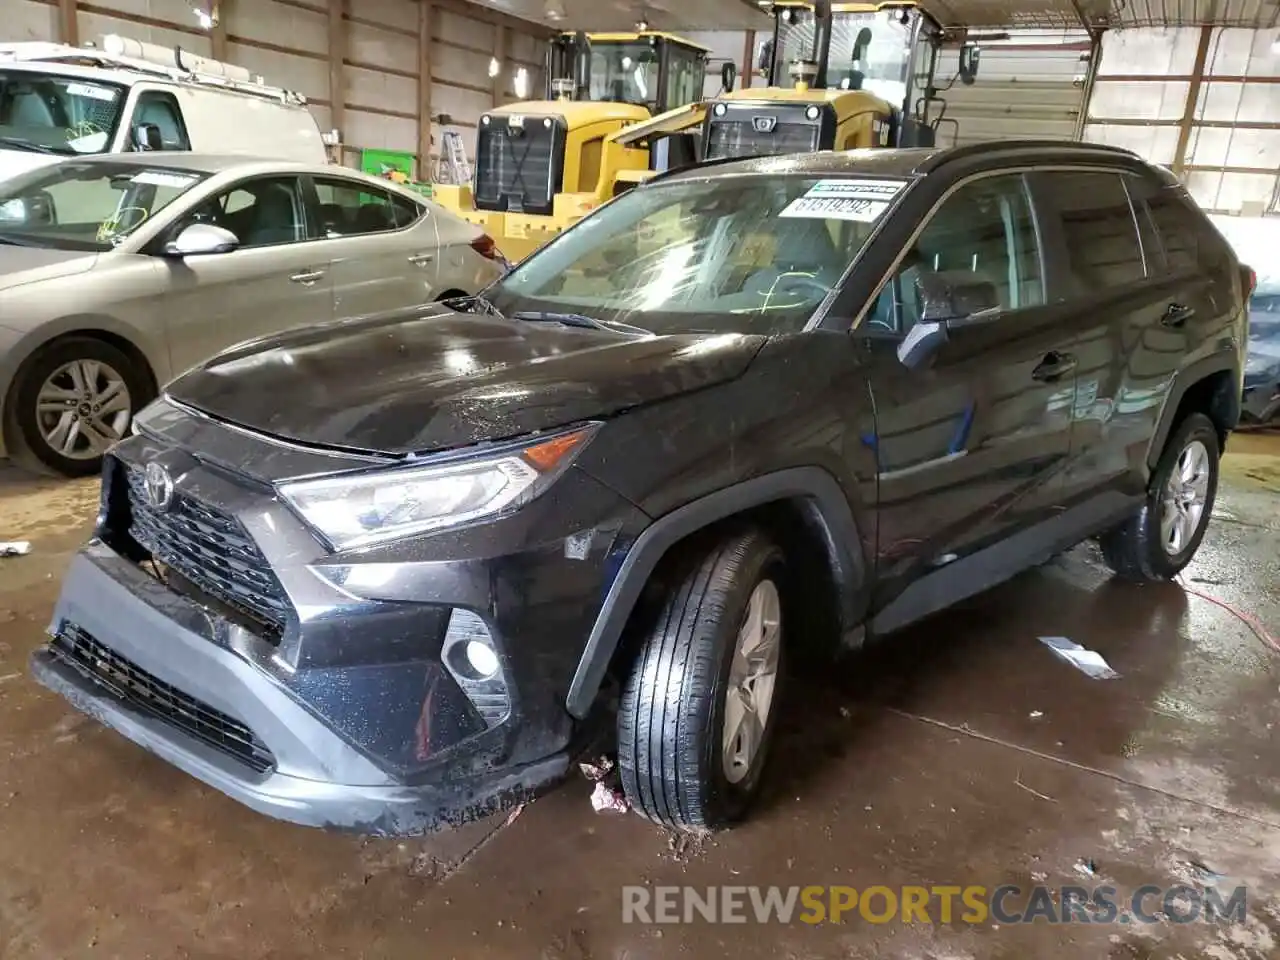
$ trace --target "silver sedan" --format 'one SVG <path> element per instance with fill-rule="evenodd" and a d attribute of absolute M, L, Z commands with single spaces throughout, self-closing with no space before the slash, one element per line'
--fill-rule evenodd
<path fill-rule="evenodd" d="M 238 342 L 332 319 L 354 317 L 477 292 L 502 274 L 506 265 L 490 237 L 409 189 L 341 167 L 179 153 L 145 153 L 70 160 L 8 180 L 0 188 L 0 453 L 68 476 L 96 472 L 107 447 L 126 434 L 132 415 L 175 375 Z"/>

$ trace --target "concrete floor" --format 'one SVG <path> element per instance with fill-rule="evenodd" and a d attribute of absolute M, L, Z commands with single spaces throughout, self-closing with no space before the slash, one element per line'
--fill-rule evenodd
<path fill-rule="evenodd" d="M 63 567 L 89 527 L 97 485 L 37 482 L 0 468 L 0 539 L 31 539 L 33 555 L 0 561 L 0 958 L 103 958 L 484 957 L 545 960 L 720 955 L 748 958 L 1057 958 L 1262 960 L 1280 955 L 1280 743 L 1275 727 L 1280 663 L 1236 616 L 1176 585 L 1141 588 L 1111 583 L 1087 546 L 853 660 L 841 672 L 793 683 L 765 799 L 748 825 L 704 841 L 678 843 L 638 818 L 592 814 L 586 782 L 575 779 L 519 814 L 426 839 L 397 843 L 330 835 L 262 819 L 71 711 L 24 676 L 27 655 L 41 641 Z M 873 925 L 856 918 L 843 925 L 623 925 L 620 888 L 627 884 L 889 885 L 1113 884 L 1122 890 L 1202 880 L 1219 873 L 1218 886 L 1249 885 L 1248 918 L 1239 925 Z M 1280 437 L 1247 436 L 1232 441 L 1218 513 L 1198 562 L 1185 573 L 1187 587 L 1235 605 L 1280 633 Z M 1089 680 L 1036 642 L 1040 635 L 1066 635 L 1102 653 L 1122 678 Z M 1080 861 L 1093 861 L 1096 878 L 1081 877 Z"/>

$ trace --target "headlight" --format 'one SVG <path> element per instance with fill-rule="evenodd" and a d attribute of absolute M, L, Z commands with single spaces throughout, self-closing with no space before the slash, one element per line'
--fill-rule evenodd
<path fill-rule="evenodd" d="M 283 484 L 277 490 L 284 500 L 337 550 L 356 547 L 459 524 L 516 509 L 541 494 L 572 461 L 593 432 L 593 426 L 566 432 L 532 443 L 505 446 L 502 451 L 480 456 L 456 458 L 418 467 L 400 467 Z"/>

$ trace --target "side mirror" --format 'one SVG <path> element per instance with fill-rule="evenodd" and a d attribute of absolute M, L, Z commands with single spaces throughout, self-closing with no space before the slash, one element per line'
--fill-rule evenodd
<path fill-rule="evenodd" d="M 737 75 L 737 69 L 735 64 L 731 61 L 726 61 L 721 68 L 721 79 L 724 92 L 732 92 L 735 86 Z"/>
<path fill-rule="evenodd" d="M 965 85 L 973 85 L 979 71 L 980 59 L 980 47 L 974 43 L 964 43 L 959 53 L 959 66 L 958 71 L 961 82 Z"/>
<path fill-rule="evenodd" d="M 165 256 L 183 258 L 190 256 L 220 254 L 233 251 L 239 247 L 239 240 L 232 232 L 216 225 L 203 223 L 195 223 L 186 227 L 172 240 L 163 247 Z"/>
<path fill-rule="evenodd" d="M 133 129 L 133 140 L 135 148 L 140 151 L 160 151 L 164 149 L 163 139 L 159 127 L 153 124 L 145 123 L 140 123 Z"/>
<path fill-rule="evenodd" d="M 851 58 L 854 63 L 860 63 L 864 61 L 870 44 L 872 39 L 872 33 L 869 28 L 863 27 L 856 36 L 852 49 Z"/>
<path fill-rule="evenodd" d="M 912 370 L 922 365 L 948 340 L 953 331 L 989 323 L 1001 315 L 998 293 L 994 284 L 984 281 L 972 281 L 954 284 L 942 275 L 927 269 L 918 269 L 915 283 L 921 309 L 920 319 L 897 346 L 899 361 Z"/>
<path fill-rule="evenodd" d="M 0 223 L 9 223 L 31 225 L 51 225 L 57 223 L 56 208 L 52 196 L 46 191 L 42 191 L 0 202 Z"/>
<path fill-rule="evenodd" d="M 992 319 L 1000 309 L 999 297 L 995 285 L 989 282 L 976 280 L 954 283 L 942 274 L 924 268 L 917 270 L 916 283 L 923 321 L 946 323 L 950 327 L 970 325 Z"/>

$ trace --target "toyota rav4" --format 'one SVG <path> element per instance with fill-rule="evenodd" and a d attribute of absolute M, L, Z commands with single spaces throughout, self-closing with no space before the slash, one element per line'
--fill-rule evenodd
<path fill-rule="evenodd" d="M 237 347 L 174 381 L 107 458 L 96 534 L 71 564 L 35 674 L 72 703 L 186 771 L 262 812 L 296 822 L 396 835 L 474 816 L 532 794 L 566 771 L 580 732 L 615 714 L 621 783 L 637 811 L 667 826 L 719 828 L 741 817 L 760 784 L 789 659 L 886 635 L 1093 536 L 1118 575 L 1137 581 L 1171 579 L 1196 553 L 1213 507 L 1220 455 L 1239 414 L 1250 273 L 1171 176 L 1116 148 L 1027 142 L 957 148 L 830 153 L 709 164 L 664 175 L 619 197 L 524 261 L 480 297 L 314 327 Z"/>

